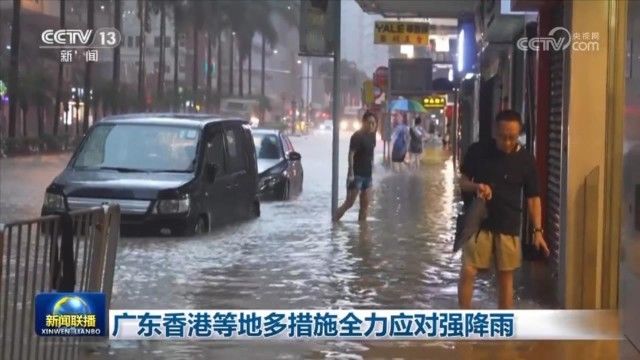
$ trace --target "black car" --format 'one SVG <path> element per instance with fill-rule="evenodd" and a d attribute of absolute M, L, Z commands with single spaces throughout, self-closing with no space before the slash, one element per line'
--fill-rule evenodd
<path fill-rule="evenodd" d="M 167 235 L 189 235 L 207 232 L 212 226 L 244 218 L 259 216 L 260 206 L 257 194 L 257 171 L 256 154 L 249 124 L 245 121 L 208 115 L 180 114 L 134 114 L 106 118 L 93 126 L 72 157 L 68 165 L 47 189 L 42 212 L 44 215 L 97 206 L 107 203 L 118 203 L 121 208 L 122 229 L 152 230 Z"/>
<path fill-rule="evenodd" d="M 279 130 L 253 129 L 253 135 L 257 156 L 259 179 L 258 191 L 261 198 L 268 199 L 287 200 L 300 194 L 303 188 L 303 171 L 300 153 L 296 152 L 289 138 Z"/>

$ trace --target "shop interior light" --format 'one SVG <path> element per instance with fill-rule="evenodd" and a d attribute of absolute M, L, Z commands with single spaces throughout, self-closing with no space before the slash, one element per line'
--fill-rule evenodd
<path fill-rule="evenodd" d="M 400 48 L 400 52 L 405 55 L 410 59 L 414 58 L 414 46 L 412 45 L 401 45 Z"/>
<path fill-rule="evenodd" d="M 446 36 L 434 36 L 435 42 L 435 51 L 438 52 L 448 52 L 450 51 L 449 42 L 449 38 Z"/>
<path fill-rule="evenodd" d="M 458 37 L 458 55 L 457 53 L 458 59 L 458 71 L 462 73 L 464 66 L 464 29 L 461 29 L 460 33 Z"/>
<path fill-rule="evenodd" d="M 474 77 L 475 74 L 473 73 L 468 73 L 465 75 L 465 79 L 468 80 Z"/>

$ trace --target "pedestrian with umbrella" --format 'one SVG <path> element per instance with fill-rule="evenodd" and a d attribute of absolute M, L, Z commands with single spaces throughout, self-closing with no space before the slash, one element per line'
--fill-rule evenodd
<path fill-rule="evenodd" d="M 417 113 L 426 111 L 420 103 L 407 99 L 398 99 L 390 102 L 390 111 L 394 112 L 402 112 L 402 121 L 395 127 L 391 137 L 392 151 L 391 156 L 394 170 L 398 172 L 405 161 L 406 156 L 409 149 L 410 135 L 410 127 L 409 129 L 406 113 L 409 112 Z"/>
<path fill-rule="evenodd" d="M 391 137 L 392 148 L 392 152 L 391 156 L 394 171 L 400 171 L 403 163 L 404 164 L 406 156 L 408 150 L 409 136 L 409 129 L 406 116 L 402 113 L 402 118 L 400 122 L 395 127 Z"/>

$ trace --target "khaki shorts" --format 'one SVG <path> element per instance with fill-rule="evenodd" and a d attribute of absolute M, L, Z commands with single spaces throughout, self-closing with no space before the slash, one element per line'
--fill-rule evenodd
<path fill-rule="evenodd" d="M 495 264 L 498 271 L 511 271 L 520 267 L 522 255 L 519 237 L 511 235 L 507 235 L 484 230 L 480 230 L 475 237 L 468 240 L 463 247 L 463 264 L 467 266 L 471 266 L 477 269 L 487 269 L 491 267 L 492 261 L 495 253 Z"/>

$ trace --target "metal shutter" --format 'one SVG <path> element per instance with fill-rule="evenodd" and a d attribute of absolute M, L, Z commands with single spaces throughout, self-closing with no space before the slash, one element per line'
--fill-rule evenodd
<path fill-rule="evenodd" d="M 561 262 L 560 245 L 562 231 L 561 227 L 562 221 L 562 195 L 565 182 L 563 170 L 563 164 L 565 160 L 563 154 L 563 142 L 564 120 L 563 82 L 565 58 L 565 52 L 561 50 L 552 52 L 550 58 L 550 109 L 547 166 L 548 164 L 547 191 L 546 218 L 545 220 L 546 240 L 550 243 L 553 271 L 556 276 Z M 561 5 L 553 12 L 552 27 L 563 26 L 563 10 Z"/>

